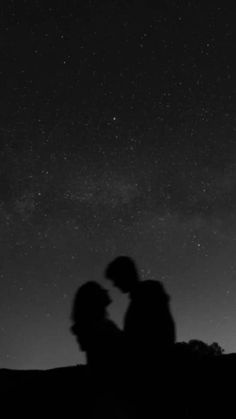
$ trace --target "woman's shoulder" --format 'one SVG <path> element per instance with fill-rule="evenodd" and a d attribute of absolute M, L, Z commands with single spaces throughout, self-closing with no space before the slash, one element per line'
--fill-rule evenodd
<path fill-rule="evenodd" d="M 99 329 L 98 334 L 101 341 L 103 340 L 103 342 L 107 342 L 107 345 L 114 345 L 112 344 L 118 345 L 122 341 L 123 333 L 119 328 L 112 320 L 108 319 L 107 319 L 100 325 Z"/>
<path fill-rule="evenodd" d="M 122 332 L 116 324 L 116 323 L 112 321 L 112 320 L 108 318 L 109 319 L 105 319 L 103 323 L 102 321 L 101 328 L 106 332 L 107 332 L 115 334 L 122 334 Z"/>

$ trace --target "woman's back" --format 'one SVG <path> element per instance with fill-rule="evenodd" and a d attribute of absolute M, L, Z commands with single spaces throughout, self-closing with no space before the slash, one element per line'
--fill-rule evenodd
<path fill-rule="evenodd" d="M 72 314 L 72 319 L 74 323 L 72 329 L 82 350 L 86 353 L 87 363 L 89 368 L 95 371 L 107 371 L 116 369 L 116 365 L 122 363 L 123 343 L 123 332 L 119 329 L 115 323 L 108 318 L 106 309 L 111 301 L 106 290 L 97 283 L 90 281 L 80 287 L 75 297 Z"/>

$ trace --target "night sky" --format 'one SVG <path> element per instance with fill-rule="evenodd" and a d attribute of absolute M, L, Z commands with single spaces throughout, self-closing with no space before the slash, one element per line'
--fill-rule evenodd
<path fill-rule="evenodd" d="M 70 315 L 73 298 L 78 286 L 88 280 L 96 280 L 109 289 L 114 302 L 109 311 L 113 319 L 121 326 L 127 300 L 103 278 L 104 267 L 116 255 L 125 254 L 135 257 L 141 277 L 161 280 L 171 297 L 171 306 L 176 322 L 178 341 L 196 338 L 209 343 L 216 341 L 228 352 L 236 351 L 236 60 L 236 44 L 235 7 L 232 2 L 206 1 L 156 1 L 86 0 L 82 1 L 3 0 L 1 4 L 0 27 L 0 250 L 0 367 L 15 368 L 49 368 L 80 363 L 83 358 L 70 331 Z"/>

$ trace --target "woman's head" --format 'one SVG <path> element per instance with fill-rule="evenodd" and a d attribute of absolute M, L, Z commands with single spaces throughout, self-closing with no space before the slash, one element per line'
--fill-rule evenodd
<path fill-rule="evenodd" d="M 72 319 L 74 323 L 79 323 L 86 316 L 90 318 L 100 315 L 105 314 L 106 309 L 108 305 L 109 305 L 111 301 L 108 294 L 107 290 L 102 287 L 101 285 L 94 281 L 89 281 L 81 286 L 76 293 L 73 305 L 72 314 Z"/>

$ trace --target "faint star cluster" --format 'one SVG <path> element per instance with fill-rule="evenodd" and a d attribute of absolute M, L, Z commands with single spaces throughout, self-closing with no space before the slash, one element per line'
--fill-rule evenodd
<path fill-rule="evenodd" d="M 234 324 L 236 217 L 235 77 L 235 29 L 234 6 L 215 2 L 200 3 L 165 0 L 159 2 L 104 0 L 59 2 L 52 0 L 46 3 L 35 0 L 11 1 L 3 3 L 2 10 L 0 129 L 0 266 L 1 344 L 0 365 L 27 368 L 44 368 L 76 362 L 82 359 L 69 331 L 70 306 L 75 291 L 80 284 L 91 278 L 104 284 L 103 273 L 106 263 L 117 254 L 129 254 L 137 260 L 142 276 L 161 279 L 171 295 L 179 339 L 199 338 L 218 342 L 229 350 L 235 350 Z M 115 292 L 118 302 L 110 311 L 117 322 L 122 325 L 123 301 Z M 227 330 L 223 327 L 227 318 Z"/>

